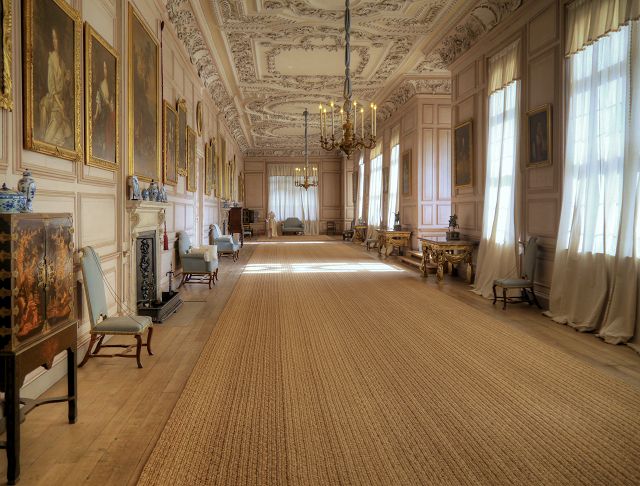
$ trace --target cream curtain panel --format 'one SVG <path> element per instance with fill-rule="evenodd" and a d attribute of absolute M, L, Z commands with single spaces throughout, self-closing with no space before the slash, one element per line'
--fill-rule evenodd
<path fill-rule="evenodd" d="M 576 0 L 567 6 L 565 55 L 569 56 L 583 49 L 608 34 L 619 29 L 630 21 L 640 18 L 640 0 Z"/>
<path fill-rule="evenodd" d="M 365 183 L 364 174 L 364 154 L 361 154 L 358 165 L 358 171 L 357 204 L 357 212 L 355 224 L 359 224 L 360 221 L 365 221 L 363 220 L 364 214 L 364 181 Z"/>
<path fill-rule="evenodd" d="M 370 159 L 369 198 L 368 213 L 367 217 L 368 225 L 368 236 L 372 237 L 376 229 L 379 229 L 382 221 L 382 156 L 379 142 L 375 148 L 371 150 Z"/>
<path fill-rule="evenodd" d="M 391 136 L 391 152 L 389 176 L 387 219 L 387 228 L 391 230 L 393 228 L 395 220 L 395 214 L 398 210 L 399 198 L 399 130 L 399 126 L 397 126 L 392 129 Z"/>
<path fill-rule="evenodd" d="M 273 212 L 277 221 L 281 222 L 290 217 L 298 217 L 304 224 L 306 234 L 315 235 L 319 234 L 319 204 L 318 187 L 311 187 L 307 190 L 295 186 L 295 171 L 296 165 L 284 164 L 268 164 L 269 195 L 269 211 Z M 310 164 L 311 169 L 318 166 Z"/>
<path fill-rule="evenodd" d="M 640 180 L 640 80 L 640 47 L 635 22 L 603 37 L 571 56 L 568 65 L 568 117 L 562 209 L 553 274 L 549 316 L 558 322 L 567 324 L 581 331 L 594 331 L 608 343 L 628 343 L 640 352 Z"/>
<path fill-rule="evenodd" d="M 497 89 L 489 94 L 489 109 L 486 176 L 483 221 L 483 231 L 478 256 L 477 273 L 473 291 L 487 298 L 493 298 L 493 283 L 495 279 L 513 277 L 517 276 L 516 200 L 515 198 L 518 175 L 517 150 L 519 110 L 519 82 L 511 77 L 519 72 L 516 67 L 519 63 L 519 43 L 513 43 L 489 60 L 489 78 Z M 508 84 L 498 86 L 498 81 Z"/>
<path fill-rule="evenodd" d="M 514 81 L 520 78 L 520 42 L 516 41 L 511 44 L 493 56 L 489 60 L 488 91 L 490 95 L 496 91 L 505 87 Z"/>

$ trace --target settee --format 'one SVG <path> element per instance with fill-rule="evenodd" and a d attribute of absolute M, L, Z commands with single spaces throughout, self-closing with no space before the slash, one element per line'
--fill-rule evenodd
<path fill-rule="evenodd" d="M 282 235 L 289 234 L 304 234 L 304 225 L 300 219 L 295 217 L 290 217 L 285 220 L 282 224 Z"/>

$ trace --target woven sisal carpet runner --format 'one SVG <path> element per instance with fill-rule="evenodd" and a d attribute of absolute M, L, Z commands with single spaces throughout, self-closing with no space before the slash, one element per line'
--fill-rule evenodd
<path fill-rule="evenodd" d="M 219 320 L 141 476 L 140 485 L 297 485 L 580 484 L 607 485 L 640 483 L 640 392 L 517 330 L 511 329 L 417 279 L 415 275 L 368 258 L 346 244 L 327 241 L 316 244 L 285 243 L 258 246 Z"/>

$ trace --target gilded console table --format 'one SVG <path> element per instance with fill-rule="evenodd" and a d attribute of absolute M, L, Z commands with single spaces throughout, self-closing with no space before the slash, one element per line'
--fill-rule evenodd
<path fill-rule="evenodd" d="M 403 247 L 410 247 L 410 243 L 411 231 L 382 230 L 378 230 L 378 252 L 380 256 L 384 252 L 385 257 L 392 253 L 394 248 L 398 248 L 399 252 Z"/>
<path fill-rule="evenodd" d="M 427 270 L 429 265 L 437 265 L 437 277 L 438 281 L 442 281 L 444 277 L 445 265 L 452 264 L 467 263 L 467 282 L 471 283 L 473 280 L 474 272 L 472 256 L 476 243 L 472 241 L 459 240 L 455 241 L 440 241 L 436 239 L 420 238 L 422 251 L 422 262 L 420 268 L 424 277 L 427 277 Z"/>
<path fill-rule="evenodd" d="M 356 225 L 352 228 L 354 229 L 354 233 L 352 238 L 352 242 L 364 242 L 366 238 L 366 235 L 368 227 L 367 225 Z"/>

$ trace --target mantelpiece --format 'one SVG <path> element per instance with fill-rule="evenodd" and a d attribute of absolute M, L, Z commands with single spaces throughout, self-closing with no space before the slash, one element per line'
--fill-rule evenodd
<path fill-rule="evenodd" d="M 136 243 L 139 236 L 151 232 L 155 232 L 155 261 L 160 263 L 160 249 L 162 245 L 163 225 L 166 219 L 166 210 L 171 206 L 167 203 L 147 201 L 130 200 L 126 202 L 126 208 L 129 218 L 130 239 L 129 244 L 128 272 L 129 276 L 129 287 L 128 291 L 130 307 L 135 308 L 137 297 L 137 279 L 138 272 L 136 258 Z M 156 298 L 160 299 L 161 295 L 159 271 L 156 275 L 155 290 Z"/>

